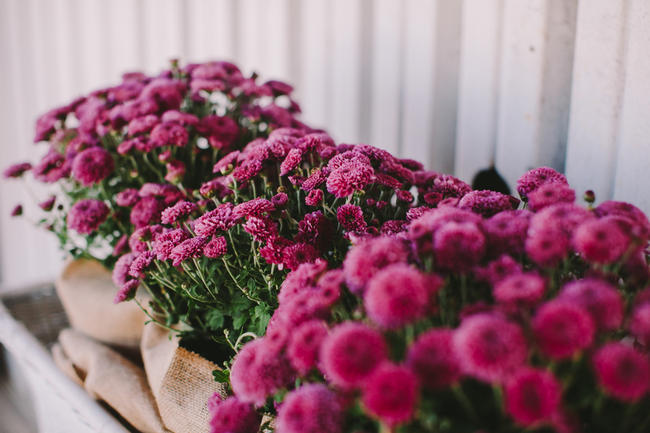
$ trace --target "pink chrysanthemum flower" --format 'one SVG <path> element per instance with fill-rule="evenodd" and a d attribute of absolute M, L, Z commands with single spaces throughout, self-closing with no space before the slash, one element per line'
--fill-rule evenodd
<path fill-rule="evenodd" d="M 341 406 L 335 393 L 322 384 L 307 384 L 288 394 L 283 404 L 278 411 L 277 430 L 286 433 L 342 433 L 343 414 Z"/>
<path fill-rule="evenodd" d="M 531 192 L 545 184 L 552 183 L 559 183 L 568 184 L 565 176 L 550 167 L 538 167 L 540 168 L 533 169 L 527 172 L 517 180 L 517 190 L 521 197 L 526 197 Z"/>
<path fill-rule="evenodd" d="M 433 180 L 433 192 L 437 192 L 442 194 L 443 198 L 460 198 L 471 191 L 471 186 L 457 178 L 453 176 L 445 174 L 438 174 Z"/>
<path fill-rule="evenodd" d="M 617 261 L 628 249 L 630 245 L 630 240 L 621 228 L 617 222 L 618 217 L 604 217 L 602 218 L 589 220 L 578 226 L 573 236 L 573 244 L 577 252 L 581 254 L 585 259 L 591 262 L 603 264 L 608 264 Z"/>
<path fill-rule="evenodd" d="M 461 376 L 460 362 L 453 347 L 453 331 L 450 329 L 438 328 L 440 329 L 432 329 L 421 335 L 418 338 L 410 347 L 407 358 L 407 363 L 409 367 L 417 376 L 423 387 L 433 390 L 444 388 L 453 384 L 459 380 Z"/>
<path fill-rule="evenodd" d="M 182 147 L 186 145 L 189 138 L 189 134 L 186 128 L 176 123 L 159 123 L 151 130 L 150 139 L 155 147 L 170 146 L 175 146 Z"/>
<path fill-rule="evenodd" d="M 137 229 L 160 221 L 162 211 L 165 207 L 164 202 L 153 196 L 149 196 L 140 199 L 131 210 L 130 217 L 130 221 Z"/>
<path fill-rule="evenodd" d="M 132 253 L 128 253 L 121 256 L 116 262 L 113 269 L 112 274 L 112 280 L 116 287 L 120 287 L 130 279 L 131 279 L 129 273 L 131 265 L 135 259 L 136 255 Z"/>
<path fill-rule="evenodd" d="M 320 347 L 329 332 L 325 322 L 317 320 L 303 322 L 291 335 L 289 344 L 287 350 L 287 354 L 293 368 L 301 374 L 305 375 L 313 368 L 317 365 Z"/>
<path fill-rule="evenodd" d="M 114 246 L 113 248 L 112 255 L 116 257 L 119 256 L 128 251 L 128 243 L 129 237 L 125 234 L 123 234 L 117 241 Z"/>
<path fill-rule="evenodd" d="M 323 200 L 324 194 L 322 190 L 318 189 L 314 189 L 310 191 L 309 192 L 305 198 L 305 204 L 308 206 L 318 206 Z"/>
<path fill-rule="evenodd" d="M 587 278 L 565 284 L 558 298 L 580 306 L 586 310 L 591 315 L 593 323 L 601 330 L 605 331 L 617 329 L 621 324 L 623 320 L 624 310 L 624 305 L 623 300 L 615 287 L 604 281 L 593 278 Z"/>
<path fill-rule="evenodd" d="M 278 298 L 279 303 L 282 304 L 295 295 L 307 289 L 315 287 L 319 278 L 327 269 L 327 263 L 324 259 L 318 258 L 314 263 L 304 263 L 288 274 L 282 283 Z"/>
<path fill-rule="evenodd" d="M 519 424 L 523 426 L 531 426 L 543 421 L 549 421 L 558 410 L 562 395 L 562 389 L 560 384 L 551 372 L 543 370 L 525 367 L 517 371 L 506 381 L 505 389 L 506 408 L 511 417 Z"/>
<path fill-rule="evenodd" d="M 362 153 L 355 150 L 347 150 L 340 153 L 331 158 L 328 163 L 327 168 L 331 170 L 335 170 L 349 164 L 360 164 L 370 166 L 371 162 L 369 158 Z M 350 147 L 354 147 L 353 145 Z"/>
<path fill-rule="evenodd" d="M 419 252 L 423 253 L 432 251 L 433 247 L 433 235 L 442 227 L 451 222 L 480 224 L 482 218 L 478 215 L 468 211 L 450 207 L 448 208 L 438 208 L 426 211 L 419 218 L 412 220 L 408 230 L 408 238 L 415 242 Z"/>
<path fill-rule="evenodd" d="M 501 281 L 508 277 L 516 275 L 523 272 L 522 266 L 510 256 L 505 254 L 490 262 L 484 267 L 475 269 L 474 274 L 477 279 L 483 281 L 487 281 L 490 285 L 495 286 Z"/>
<path fill-rule="evenodd" d="M 156 255 L 156 259 L 164 261 L 169 259 L 173 248 L 189 238 L 189 234 L 183 229 L 175 229 L 173 230 L 164 232 L 157 235 L 152 244 L 152 249 Z"/>
<path fill-rule="evenodd" d="M 284 176 L 292 172 L 300 163 L 302 159 L 303 151 L 297 148 L 292 148 L 287 154 L 280 167 L 280 175 Z"/>
<path fill-rule="evenodd" d="M 364 304 L 368 317 L 375 323 L 384 328 L 397 328 L 419 319 L 426 313 L 430 298 L 434 292 L 428 289 L 425 277 L 415 268 L 406 264 L 398 263 L 384 268 L 371 278 L 364 295 Z"/>
<path fill-rule="evenodd" d="M 39 208 L 40 208 L 45 211 L 51 211 L 56 201 L 56 196 L 52 195 L 47 199 L 43 201 L 38 203 Z"/>
<path fill-rule="evenodd" d="M 530 221 L 529 234 L 537 231 L 556 230 L 561 231 L 569 239 L 578 226 L 588 220 L 596 218 L 593 212 L 574 204 L 564 203 L 558 203 L 553 205 L 546 207 L 533 215 Z"/>
<path fill-rule="evenodd" d="M 538 211 L 544 208 L 557 203 L 574 203 L 576 196 L 575 191 L 566 184 L 559 182 L 552 182 L 541 186 L 528 194 L 528 205 L 531 210 Z"/>
<path fill-rule="evenodd" d="M 155 254 L 151 251 L 144 251 L 136 256 L 134 260 L 133 260 L 129 269 L 129 275 L 134 278 L 140 278 L 144 276 L 145 271 L 151 264 L 155 258 Z"/>
<path fill-rule="evenodd" d="M 509 254 L 513 255 L 522 253 L 524 250 L 531 212 L 520 210 L 501 212 L 483 221 L 482 225 L 488 244 L 488 250 L 492 255 Z"/>
<path fill-rule="evenodd" d="M 220 205 L 215 209 L 206 213 L 194 221 L 194 230 L 197 235 L 207 237 L 212 236 L 219 231 L 225 231 L 232 227 L 237 222 L 233 215 L 233 204 L 228 202 Z"/>
<path fill-rule="evenodd" d="M 210 240 L 203 248 L 203 253 L 206 257 L 211 258 L 219 258 L 226 254 L 227 250 L 227 243 L 225 237 L 219 236 Z"/>
<path fill-rule="evenodd" d="M 67 216 L 67 226 L 71 229 L 82 234 L 89 234 L 95 231 L 106 219 L 110 211 L 108 207 L 105 203 L 99 200 L 91 199 L 84 199 L 76 202 L 70 209 Z"/>
<path fill-rule="evenodd" d="M 277 223 L 268 217 L 261 217 L 250 216 L 243 225 L 244 230 L 248 233 L 258 242 L 265 243 L 269 238 L 277 236 L 278 232 Z"/>
<path fill-rule="evenodd" d="M 532 305 L 540 301 L 544 295 L 545 287 L 545 280 L 536 273 L 527 272 L 509 276 L 497 283 L 494 288 L 493 293 L 494 297 L 498 302 L 508 304 L 515 304 Z"/>
<path fill-rule="evenodd" d="M 533 332 L 537 343 L 544 354 L 555 359 L 564 359 L 573 356 L 576 352 L 588 348 L 593 342 L 595 331 L 594 323 L 590 315 L 584 308 L 563 300 L 556 299 L 546 303 L 539 308 L 532 321 Z"/>
<path fill-rule="evenodd" d="M 133 188 L 129 188 L 118 192 L 115 199 L 117 205 L 125 207 L 131 207 L 135 205 L 140 198 L 137 189 Z"/>
<path fill-rule="evenodd" d="M 625 218 L 632 222 L 636 229 L 634 234 L 643 239 L 647 238 L 647 237 L 650 232 L 650 222 L 644 212 L 635 206 L 629 203 L 616 201 L 605 201 L 598 206 L 595 210 L 595 212 L 599 217 L 610 216 L 615 216 Z"/>
<path fill-rule="evenodd" d="M 271 198 L 271 202 L 273 205 L 275 209 L 285 209 L 288 203 L 288 196 L 286 193 L 282 192 L 275 195 Z"/>
<path fill-rule="evenodd" d="M 232 169 L 232 168 L 237 161 L 240 155 L 240 151 L 234 151 L 229 153 L 219 160 L 213 167 L 212 173 L 220 173 L 225 174 L 228 170 Z"/>
<path fill-rule="evenodd" d="M 442 269 L 462 272 L 468 270 L 479 262 L 483 257 L 485 250 L 485 238 L 483 234 L 475 224 L 471 223 L 462 223 L 450 222 L 435 232 L 434 241 L 434 249 L 436 264 Z"/>
<path fill-rule="evenodd" d="M 129 136 L 133 136 L 151 131 L 155 125 L 159 124 L 159 120 L 157 116 L 152 114 L 148 114 L 140 117 L 135 118 L 129 122 L 128 129 Z"/>
<path fill-rule="evenodd" d="M 338 198 L 346 197 L 351 195 L 356 191 L 363 190 L 374 178 L 374 171 L 372 166 L 361 163 L 353 162 L 342 165 L 330 173 L 327 179 L 326 185 L 329 192 Z"/>
<path fill-rule="evenodd" d="M 38 180 L 47 183 L 53 183 L 69 175 L 71 170 L 71 166 L 64 156 L 55 151 L 49 151 L 33 168 L 33 175 Z"/>
<path fill-rule="evenodd" d="M 647 348 L 650 348 L 650 303 L 644 303 L 635 307 L 632 313 L 629 326 L 630 331 L 637 339 L 637 340 Z"/>
<path fill-rule="evenodd" d="M 80 152 L 74 159 L 72 165 L 72 175 L 85 186 L 88 186 L 101 181 L 109 175 L 114 170 L 114 162 L 109 152 L 100 147 L 91 147 Z"/>
<path fill-rule="evenodd" d="M 359 206 L 348 204 L 344 204 L 337 209 L 337 220 L 346 232 L 351 232 L 362 233 L 366 230 L 367 225 L 363 217 L 363 212 Z"/>
<path fill-rule="evenodd" d="M 542 230 L 529 230 L 529 236 L 526 240 L 525 247 L 526 252 L 531 259 L 537 264 L 543 267 L 551 267 L 555 265 L 566 257 L 569 251 L 569 240 L 563 231 L 558 228 L 549 228 Z"/>
<path fill-rule="evenodd" d="M 323 215 L 322 211 L 318 210 L 310 213 L 307 213 L 298 225 L 298 233 L 294 239 L 298 242 L 305 242 L 310 244 L 317 248 L 320 251 L 328 251 L 329 248 L 332 242 L 332 237 L 334 230 L 333 223 Z"/>
<path fill-rule="evenodd" d="M 310 244 L 300 242 L 284 247 L 282 250 L 282 263 L 287 269 L 294 270 L 301 264 L 315 261 L 320 256 L 315 247 Z M 276 239 L 275 237 L 270 239 Z"/>
<path fill-rule="evenodd" d="M 164 224 L 172 224 L 176 222 L 180 219 L 189 215 L 194 211 L 197 210 L 197 205 L 191 202 L 183 200 L 178 202 L 172 206 L 167 208 L 162 211 L 161 216 L 161 222 Z"/>
<path fill-rule="evenodd" d="M 273 212 L 274 208 L 273 204 L 268 200 L 263 198 L 256 198 L 237 205 L 233 208 L 232 213 L 235 218 L 239 218 L 253 216 L 260 217 L 269 212 Z"/>
<path fill-rule="evenodd" d="M 465 318 L 454 334 L 453 343 L 463 372 L 486 382 L 495 383 L 500 383 L 513 371 L 524 364 L 528 354 L 528 350 L 525 337 L 519 326 L 497 315 L 482 313 Z"/>
<path fill-rule="evenodd" d="M 172 260 L 173 266 L 178 266 L 184 261 L 191 258 L 200 258 L 203 254 L 203 248 L 208 241 L 208 238 L 201 236 L 188 239 L 175 246 L 170 252 L 169 257 Z"/>
<path fill-rule="evenodd" d="M 471 211 L 482 215 L 485 217 L 489 217 L 506 210 L 511 210 L 517 203 L 515 198 L 498 192 L 487 190 L 476 190 L 466 193 L 460 200 L 458 204 L 458 208 Z"/>
<path fill-rule="evenodd" d="M 418 385 L 416 377 L 408 368 L 384 362 L 372 373 L 363 386 L 362 400 L 366 409 L 389 426 L 394 426 L 406 422 L 413 417 L 418 397 Z"/>
<path fill-rule="evenodd" d="M 329 381 L 344 388 L 351 388 L 361 385 L 380 363 L 387 358 L 387 346 L 381 334 L 365 325 L 353 322 L 346 322 L 333 329 L 321 346 L 320 357 L 323 370 Z"/>
<path fill-rule="evenodd" d="M 222 400 L 221 394 L 215 393 L 208 403 L 208 408 L 211 414 L 210 429 L 210 433 L 257 433 L 260 427 L 260 418 L 252 405 L 242 402 L 236 397 L 229 397 Z"/>
<path fill-rule="evenodd" d="M 136 229 L 129 237 L 129 246 L 132 252 L 139 253 L 148 250 L 149 248 L 148 242 L 154 239 L 156 235 L 162 232 L 162 227 L 158 225 L 154 225 L 152 226 L 147 226 Z"/>
<path fill-rule="evenodd" d="M 362 294 L 365 290 L 366 285 L 375 273 L 387 266 L 394 263 L 401 263 L 407 261 L 409 253 L 407 248 L 401 240 L 387 236 L 383 236 L 363 241 L 349 251 L 343 263 L 343 270 L 346 282 L 352 292 Z"/>
<path fill-rule="evenodd" d="M 167 181 L 171 183 L 178 183 L 182 181 L 185 174 L 186 170 L 185 164 L 181 161 L 177 160 L 174 160 L 167 162 L 165 167 L 167 172 L 164 178 Z"/>
<path fill-rule="evenodd" d="M 638 352 L 633 348 L 620 342 L 611 342 L 598 349 L 593 358 L 593 363 L 599 382 L 606 392 L 619 399 L 628 402 L 636 402 L 648 393 L 650 386 L 650 364 L 648 357 Z"/>
<path fill-rule="evenodd" d="M 27 162 L 22 163 L 13 164 L 3 171 L 3 178 L 16 178 L 21 177 L 24 173 L 32 168 L 32 164 Z"/>
<path fill-rule="evenodd" d="M 118 291 L 113 300 L 115 304 L 125 301 L 132 298 L 135 294 L 136 289 L 139 285 L 139 280 L 135 279 L 126 281 L 123 285 L 121 285 Z"/>
<path fill-rule="evenodd" d="M 20 204 L 16 204 L 12 209 L 10 213 L 10 216 L 15 217 L 19 216 L 23 214 L 23 206 Z"/>

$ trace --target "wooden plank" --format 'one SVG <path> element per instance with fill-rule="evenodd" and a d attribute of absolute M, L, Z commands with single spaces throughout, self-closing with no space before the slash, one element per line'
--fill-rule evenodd
<path fill-rule="evenodd" d="M 267 0 L 265 3 L 267 8 L 264 18 L 264 38 L 263 36 L 265 58 L 264 67 L 260 72 L 264 79 L 270 78 L 274 79 L 287 80 L 291 77 L 289 69 L 290 63 L 290 43 L 289 39 L 290 33 L 289 23 L 290 13 L 290 0 Z"/>
<path fill-rule="evenodd" d="M 622 106 L 618 153 L 615 180 L 614 197 L 619 200 L 629 201 L 642 208 L 646 213 L 650 213 L 650 196 L 645 186 L 638 183 L 644 183 L 650 171 L 650 123 L 647 118 L 650 107 L 650 57 L 648 53 L 650 42 L 650 3 L 643 0 L 633 0 L 630 5 L 627 24 L 628 28 L 627 51 L 625 69 L 626 79 Z"/>
<path fill-rule="evenodd" d="M 370 121 L 370 143 L 376 146 L 397 154 L 399 150 L 400 132 L 401 132 L 402 96 L 401 92 L 403 69 L 403 50 L 404 4 L 390 0 L 377 0 L 374 5 L 372 20 L 372 59 Z"/>
<path fill-rule="evenodd" d="M 108 63 L 108 23 L 105 19 L 107 3 L 99 0 L 85 0 L 77 3 L 79 20 L 74 24 L 77 29 L 74 36 L 79 39 L 80 51 L 72 54 L 79 56 L 81 73 L 80 82 L 81 88 L 84 93 L 109 84 Z"/>
<path fill-rule="evenodd" d="M 183 57 L 183 49 L 185 45 L 185 40 L 183 22 L 183 3 L 179 0 L 144 0 L 143 8 L 144 42 L 143 46 L 145 65 L 145 70 L 150 73 L 156 73 L 168 67 L 171 59 Z"/>
<path fill-rule="evenodd" d="M 469 182 L 478 171 L 494 163 L 496 144 L 498 109 L 498 86 L 500 73 L 501 43 L 502 0 L 464 0 L 462 10 L 462 24 L 459 75 L 457 130 L 455 164 L 454 172 L 457 176 Z"/>
<path fill-rule="evenodd" d="M 239 14 L 238 13 L 237 33 L 238 39 L 237 60 L 241 68 L 246 73 L 263 71 L 266 58 L 262 43 L 264 36 L 263 21 L 263 17 L 268 10 L 266 2 L 258 0 L 242 0 L 238 2 Z"/>
<path fill-rule="evenodd" d="M 569 101 L 567 96 L 570 90 L 573 53 L 573 39 L 575 20 L 575 2 L 538 0 L 505 0 L 504 10 L 498 128 L 496 160 L 496 166 L 511 186 L 515 185 L 516 181 L 526 170 L 541 165 L 550 165 L 562 171 L 567 131 L 568 111 L 564 110 Z"/>
<path fill-rule="evenodd" d="M 620 118 L 625 76 L 626 10 L 627 2 L 614 2 L 607 0 L 594 0 L 589 2 L 580 2 L 578 9 L 574 68 L 566 167 L 566 172 L 570 183 L 576 190 L 579 196 L 587 189 L 595 190 L 598 201 L 612 198 Z"/>
<path fill-rule="evenodd" d="M 142 16 L 140 8 L 141 4 L 132 0 L 112 0 L 106 4 L 108 21 L 110 24 L 108 27 L 108 54 L 109 61 L 107 67 L 107 72 L 111 83 L 118 82 L 122 74 L 128 71 L 132 71 L 141 70 L 144 66 L 143 58 L 144 56 L 142 45 L 140 29 Z"/>
<path fill-rule="evenodd" d="M 212 60 L 232 60 L 234 56 L 234 46 L 235 42 L 234 33 L 234 0 L 188 0 L 187 5 L 187 19 L 189 24 L 186 29 L 188 33 L 188 48 L 187 55 L 188 61 L 197 62 Z"/>

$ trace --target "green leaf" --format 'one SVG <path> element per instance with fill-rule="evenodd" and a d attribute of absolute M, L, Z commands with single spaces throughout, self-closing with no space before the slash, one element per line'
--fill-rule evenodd
<path fill-rule="evenodd" d="M 219 383 L 229 383 L 229 379 L 230 371 L 228 370 L 215 370 L 212 372 L 214 380 Z"/>

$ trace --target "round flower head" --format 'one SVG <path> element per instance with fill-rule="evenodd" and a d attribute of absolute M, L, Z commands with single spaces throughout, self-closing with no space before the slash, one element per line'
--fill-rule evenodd
<path fill-rule="evenodd" d="M 528 272 L 512 275 L 502 280 L 495 285 L 493 292 L 494 297 L 498 302 L 508 304 L 512 303 L 530 305 L 537 303 L 543 296 L 545 288 L 545 280 L 537 274 Z"/>
<path fill-rule="evenodd" d="M 548 183 L 559 183 L 568 184 L 565 176 L 550 167 L 540 167 L 529 171 L 519 178 L 517 182 L 517 190 L 521 197 L 526 197 L 531 192 Z"/>
<path fill-rule="evenodd" d="M 409 349 L 407 359 L 407 363 L 409 367 L 417 376 L 423 387 L 433 390 L 447 387 L 458 381 L 461 376 L 460 362 L 453 347 L 453 331 L 449 329 L 432 329 L 418 337 L 418 338 Z"/>
<path fill-rule="evenodd" d="M 183 229 L 175 229 L 170 231 L 166 231 L 157 235 L 154 239 L 152 246 L 158 260 L 168 260 L 174 247 L 189 238 L 189 234 Z"/>
<path fill-rule="evenodd" d="M 220 394 L 215 393 L 208 403 L 208 407 L 211 414 L 210 429 L 210 433 L 258 433 L 261 420 L 252 405 L 241 401 L 236 397 L 229 397 L 223 400 Z"/>
<path fill-rule="evenodd" d="M 599 383 L 607 393 L 621 400 L 629 402 L 635 402 L 642 398 L 648 391 L 650 387 L 650 363 L 647 357 L 638 352 L 633 348 L 620 342 L 611 342 L 598 349 L 593 358 L 593 363 Z"/>
<path fill-rule="evenodd" d="M 631 221 L 634 227 L 633 233 L 644 240 L 650 232 L 650 223 L 645 213 L 635 206 L 629 203 L 616 201 L 605 201 L 598 206 L 595 210 L 595 212 L 599 217 L 610 216 L 617 216 Z"/>
<path fill-rule="evenodd" d="M 168 257 L 172 260 L 173 266 L 179 266 L 184 261 L 190 258 L 200 258 L 203 254 L 203 247 L 208 243 L 208 238 L 199 236 L 185 240 L 173 247 Z"/>
<path fill-rule="evenodd" d="M 114 169 L 114 162 L 109 152 L 100 147 L 91 147 L 80 152 L 74 159 L 72 165 L 72 175 L 85 186 L 89 186 L 102 180 L 108 176 Z"/>
<path fill-rule="evenodd" d="M 586 310 L 591 316 L 593 322 L 599 329 L 604 331 L 617 329 L 622 323 L 624 312 L 624 305 L 623 300 L 615 287 L 604 281 L 593 278 L 587 278 L 565 284 L 558 298 L 580 306 Z"/>
<path fill-rule="evenodd" d="M 160 221 L 162 211 L 165 207 L 164 202 L 153 196 L 148 196 L 139 200 L 132 209 L 130 215 L 130 221 L 137 229 Z"/>
<path fill-rule="evenodd" d="M 522 266 L 510 256 L 504 254 L 497 259 L 490 262 L 484 267 L 475 269 L 475 277 L 482 281 L 486 281 L 493 286 L 495 286 L 501 281 L 511 276 L 513 276 L 522 272 Z"/>
<path fill-rule="evenodd" d="M 407 264 L 397 263 L 380 270 L 370 281 L 364 295 L 364 304 L 368 317 L 379 326 L 386 328 L 397 328 L 417 320 L 423 316 L 426 312 L 430 297 L 435 292 L 427 287 L 427 282 L 423 275 L 415 268 Z"/>
<path fill-rule="evenodd" d="M 341 406 L 335 393 L 322 384 L 307 384 L 288 394 L 278 412 L 277 425 L 277 431 L 285 433 L 338 433 L 342 432 L 343 415 Z"/>
<path fill-rule="evenodd" d="M 292 366 L 301 374 L 306 375 L 311 369 L 315 367 L 318 361 L 318 357 L 321 344 L 327 335 L 328 331 L 327 325 L 322 321 L 314 320 L 303 323 L 293 332 L 288 348 L 287 353 Z"/>
<path fill-rule="evenodd" d="M 121 256 L 116 262 L 113 269 L 112 274 L 112 280 L 116 287 L 120 287 L 130 279 L 130 275 L 129 273 L 131 265 L 135 259 L 136 255 L 132 253 L 128 253 Z"/>
<path fill-rule="evenodd" d="M 434 240 L 434 248 L 436 265 L 445 270 L 456 271 L 462 272 L 468 270 L 479 262 L 483 256 L 485 249 L 485 237 L 475 224 L 471 223 L 462 223 L 450 222 L 442 227 L 435 233 Z"/>
<path fill-rule="evenodd" d="M 138 190 L 134 188 L 128 188 L 121 191 L 117 194 L 115 199 L 118 206 L 131 207 L 136 204 L 140 197 L 139 198 Z"/>
<path fill-rule="evenodd" d="M 363 241 L 355 246 L 348 252 L 343 264 L 343 269 L 346 282 L 353 292 L 359 294 L 363 293 L 368 282 L 379 270 L 391 264 L 405 262 L 408 258 L 408 250 L 402 241 L 393 237 L 383 236 Z"/>
<path fill-rule="evenodd" d="M 346 232 L 356 232 L 361 233 L 365 231 L 367 225 L 363 217 L 363 213 L 360 207 L 352 204 L 344 204 L 337 209 L 337 220 Z"/>
<path fill-rule="evenodd" d="M 522 368 L 516 372 L 506 381 L 505 388 L 506 409 L 515 422 L 523 426 L 530 426 L 543 421 L 549 421 L 558 409 L 561 399 L 561 386 L 552 373 L 544 370 L 529 368 Z"/>
<path fill-rule="evenodd" d="M 557 228 L 549 228 L 542 230 L 529 230 L 529 236 L 526 240 L 525 246 L 525 250 L 528 256 L 537 264 L 543 267 L 551 267 L 555 265 L 567 256 L 569 249 L 569 241 L 564 232 Z"/>
<path fill-rule="evenodd" d="M 528 355 L 528 351 L 524 334 L 518 325 L 498 316 L 484 313 L 471 316 L 464 319 L 454 335 L 453 340 L 454 348 L 460 361 L 463 372 L 486 382 L 499 383 L 510 373 L 524 363 Z"/>
<path fill-rule="evenodd" d="M 314 189 L 310 191 L 309 192 L 305 198 L 305 204 L 308 206 L 317 206 L 322 202 L 324 195 L 323 191 L 320 189 Z"/>
<path fill-rule="evenodd" d="M 132 298 L 135 294 L 136 290 L 139 285 L 139 280 L 135 279 L 126 281 L 123 285 L 121 285 L 118 291 L 113 300 L 115 304 L 125 301 Z"/>
<path fill-rule="evenodd" d="M 483 221 L 482 225 L 488 245 L 487 251 L 494 255 L 505 254 L 509 254 L 513 255 L 523 253 L 531 214 L 531 212 L 521 210 L 500 212 L 492 217 Z"/>
<path fill-rule="evenodd" d="M 226 254 L 227 250 L 227 243 L 225 237 L 221 236 L 213 238 L 203 247 L 203 253 L 206 257 L 211 258 L 218 258 Z"/>
<path fill-rule="evenodd" d="M 303 151 L 297 148 L 292 148 L 287 154 L 280 167 L 280 175 L 284 176 L 292 172 L 300 163 L 302 158 Z"/>
<path fill-rule="evenodd" d="M 180 219 L 189 215 L 194 211 L 197 210 L 197 204 L 187 201 L 183 200 L 178 202 L 172 206 L 167 208 L 162 211 L 161 216 L 161 222 L 164 224 L 172 224 Z"/>
<path fill-rule="evenodd" d="M 333 195 L 338 198 L 346 197 L 351 195 L 356 191 L 362 190 L 374 179 L 374 171 L 372 166 L 357 162 L 352 162 L 343 165 L 331 172 L 326 181 L 327 189 Z"/>
<path fill-rule="evenodd" d="M 109 213 L 109 209 L 103 201 L 92 199 L 84 199 L 76 202 L 70 209 L 67 216 L 67 223 L 68 227 L 82 234 L 89 234 L 95 231 L 106 219 Z"/>
<path fill-rule="evenodd" d="M 407 421 L 412 418 L 418 398 L 417 378 L 408 368 L 384 361 L 370 376 L 363 387 L 362 399 L 365 409 L 391 427 Z"/>
<path fill-rule="evenodd" d="M 650 303 L 645 303 L 635 307 L 632 314 L 629 326 L 630 331 L 638 340 L 642 344 L 647 348 L 650 348 Z"/>
<path fill-rule="evenodd" d="M 503 211 L 512 209 L 517 200 L 507 195 L 498 192 L 487 190 L 475 190 L 464 195 L 460 200 L 458 204 L 458 208 L 471 211 L 482 215 L 485 217 L 489 217 Z"/>
<path fill-rule="evenodd" d="M 564 359 L 573 356 L 576 352 L 588 348 L 593 342 L 595 330 L 594 323 L 587 311 L 578 305 L 573 304 L 566 301 L 556 299 L 546 303 L 539 308 L 534 317 L 532 323 L 533 332 L 537 343 L 544 354 L 555 359 Z"/>
<path fill-rule="evenodd" d="M 278 300 L 280 305 L 288 301 L 292 297 L 305 290 L 313 288 L 315 286 L 318 279 L 327 268 L 327 262 L 324 260 L 319 258 L 313 263 L 304 263 L 287 275 L 281 285 L 280 291 L 278 295 Z"/>
<path fill-rule="evenodd" d="M 21 177 L 24 173 L 32 168 L 32 164 L 27 162 L 22 163 L 14 164 L 3 171 L 3 178 L 16 178 Z"/>
<path fill-rule="evenodd" d="M 321 346 L 320 357 L 323 370 L 329 380 L 333 383 L 344 388 L 350 388 L 360 385 L 387 356 L 387 349 L 386 344 L 381 334 L 361 323 L 346 322 L 333 329 Z"/>
<path fill-rule="evenodd" d="M 538 211 L 553 204 L 560 203 L 574 203 L 576 196 L 575 191 L 566 184 L 559 182 L 556 182 L 543 185 L 528 194 L 528 205 L 531 210 Z"/>
<path fill-rule="evenodd" d="M 617 223 L 617 217 L 605 217 L 598 219 L 593 219 L 585 222 L 578 227 L 573 236 L 573 244 L 577 252 L 581 254 L 587 261 L 603 264 L 608 264 L 617 261 L 628 249 L 630 244 L 630 240 Z"/>
<path fill-rule="evenodd" d="M 319 254 L 315 247 L 310 244 L 299 242 L 287 246 L 282 249 L 282 263 L 287 269 L 294 270 L 301 264 L 315 261 L 319 256 Z"/>

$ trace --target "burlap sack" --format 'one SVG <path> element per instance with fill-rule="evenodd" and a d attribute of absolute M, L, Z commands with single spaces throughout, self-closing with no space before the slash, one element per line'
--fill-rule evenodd
<path fill-rule="evenodd" d="M 117 290 L 111 279 L 111 273 L 96 261 L 83 259 L 79 259 L 68 262 L 56 283 L 57 293 L 63 305 L 72 327 L 97 340 L 114 346 L 129 349 L 138 349 L 146 316 L 134 302 L 126 302 L 118 304 L 112 303 Z"/>
<path fill-rule="evenodd" d="M 170 332 L 152 323 L 145 325 L 141 346 L 142 357 L 148 381 L 158 406 L 161 417 L 166 428 L 175 433 L 194 433 L 209 432 L 209 424 L 210 416 L 207 406 L 208 399 L 216 392 L 225 396 L 225 389 L 223 385 L 214 381 L 212 373 L 218 366 L 204 358 L 179 346 L 177 337 L 168 338 Z"/>
<path fill-rule="evenodd" d="M 134 427 L 144 433 L 169 433 L 164 427 L 143 370 L 106 346 L 97 342 L 77 331 L 72 329 L 67 329 L 62 331 L 59 337 L 59 345 L 54 345 L 53 354 L 55 361 L 66 374 L 70 375 L 72 379 L 80 383 L 93 398 L 103 401 L 115 410 Z"/>

